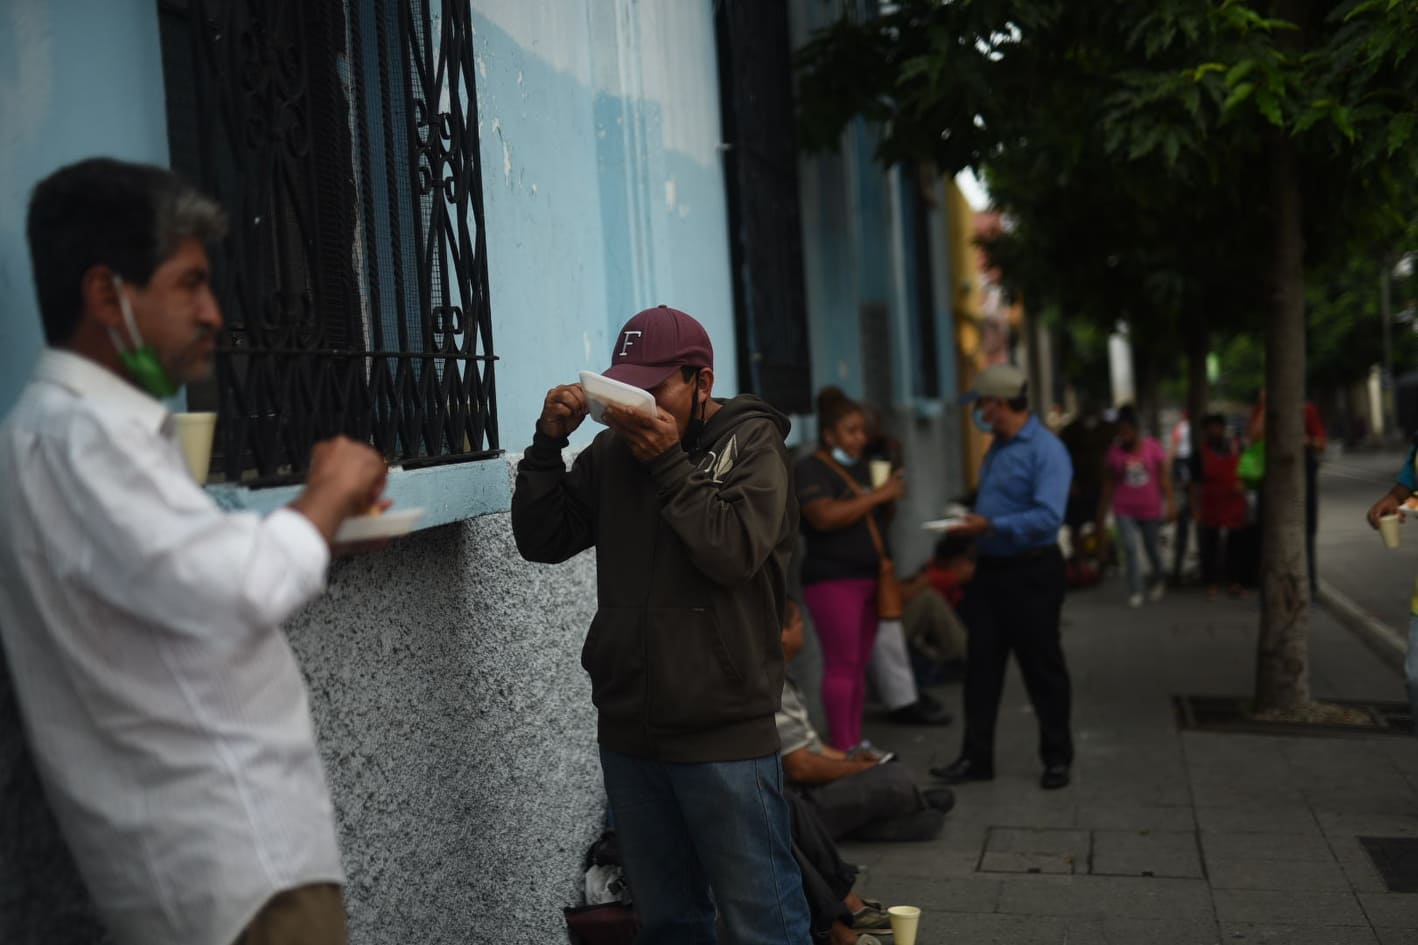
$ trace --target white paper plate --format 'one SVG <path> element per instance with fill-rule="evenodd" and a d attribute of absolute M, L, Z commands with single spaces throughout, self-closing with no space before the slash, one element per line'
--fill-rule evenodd
<path fill-rule="evenodd" d="M 590 371 L 581 371 L 579 375 L 581 384 L 588 399 L 589 414 L 592 420 L 604 423 L 603 413 L 606 403 L 612 403 L 632 409 L 651 417 L 656 416 L 656 404 L 653 396 L 647 391 Z"/>
<path fill-rule="evenodd" d="M 924 522 L 921 527 L 926 530 L 944 532 L 960 527 L 965 524 L 965 518 L 958 516 L 952 516 L 946 518 Z"/>
<path fill-rule="evenodd" d="M 409 533 L 426 512 L 422 507 L 408 509 L 391 509 L 379 515 L 365 515 L 346 519 L 337 532 L 334 543 L 341 544 L 396 537 Z"/>

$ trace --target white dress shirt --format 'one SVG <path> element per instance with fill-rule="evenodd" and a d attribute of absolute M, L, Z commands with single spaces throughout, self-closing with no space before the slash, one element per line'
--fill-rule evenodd
<path fill-rule="evenodd" d="M 322 591 L 329 553 L 315 526 L 294 510 L 266 516 L 223 513 L 191 478 L 173 437 L 171 417 L 162 405 L 95 363 L 67 351 L 47 350 L 16 407 L 0 428 L 0 633 L 32 750 L 49 800 L 99 911 L 123 945 L 230 945 L 268 899 L 283 890 L 314 882 L 343 882 L 330 797 L 318 754 L 304 681 L 279 624 Z"/>

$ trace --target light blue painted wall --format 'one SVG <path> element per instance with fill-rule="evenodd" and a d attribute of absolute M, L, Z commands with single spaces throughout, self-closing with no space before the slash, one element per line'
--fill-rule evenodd
<path fill-rule="evenodd" d="M 547 388 L 608 366 L 613 334 L 636 310 L 663 303 L 684 309 L 702 320 L 716 345 L 716 394 L 736 393 L 737 372 L 712 4 L 660 0 L 482 0 L 473 3 L 480 132 L 500 433 L 503 448 L 514 455 L 526 446 Z M 23 233 L 24 210 L 33 182 L 67 161 L 99 153 L 165 165 L 168 161 L 156 5 L 152 0 L 75 0 L 62 8 L 42 0 L 0 0 L 0 298 L 0 412 L 18 395 L 41 340 Z M 496 462 L 465 475 L 391 476 L 390 492 L 400 506 L 423 502 L 433 477 L 447 496 L 429 524 L 507 508 L 506 465 Z M 587 444 L 599 428 L 587 422 L 573 440 L 576 446 Z M 260 508 L 272 505 L 271 495 L 230 500 Z"/>
<path fill-rule="evenodd" d="M 934 538 L 917 524 L 941 516 L 945 503 L 963 490 L 959 434 L 959 412 L 952 402 L 956 384 L 954 333 L 948 274 L 948 237 L 937 210 L 930 220 L 933 274 L 919 271 L 915 256 L 912 221 L 907 216 L 914 174 L 885 171 L 873 157 L 877 133 L 858 120 L 847 127 L 835 152 L 804 156 L 800 168 L 806 294 L 808 301 L 814 390 L 833 383 L 854 397 L 878 395 L 887 427 L 903 444 L 910 489 L 898 508 L 891 536 L 899 564 L 908 571 L 926 559 Z M 943 398 L 927 400 L 920 396 L 922 354 L 918 334 L 918 285 L 929 277 L 937 343 L 936 360 Z M 815 31 L 829 25 L 840 13 L 842 5 L 811 0 L 789 0 L 793 45 L 800 48 Z M 866 340 L 863 330 L 863 308 L 871 304 L 885 307 L 882 333 Z M 799 418 L 805 431 L 815 426 L 810 418 Z"/>
<path fill-rule="evenodd" d="M 43 341 L 23 225 L 30 192 L 38 180 L 68 162 L 100 154 L 165 165 L 169 162 L 157 25 L 157 4 L 151 0 L 0 0 L 0 415 L 7 411 L 23 386 Z"/>
<path fill-rule="evenodd" d="M 575 380 L 578 370 L 607 368 L 614 334 L 636 310 L 663 303 L 684 309 L 703 321 L 716 345 L 716 393 L 734 393 L 737 374 L 723 172 L 719 153 L 720 125 L 712 5 L 621 0 L 490 0 L 474 3 L 489 271 L 496 348 L 499 413 L 503 446 L 511 452 L 526 447 L 547 388 Z M 598 428 L 588 422 L 574 439 L 574 446 L 588 442 Z"/>

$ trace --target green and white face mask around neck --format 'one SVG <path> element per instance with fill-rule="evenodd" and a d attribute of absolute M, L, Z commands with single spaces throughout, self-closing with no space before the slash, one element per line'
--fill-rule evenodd
<path fill-rule="evenodd" d="M 112 278 L 131 346 L 125 345 L 115 328 L 109 327 L 109 334 L 121 363 L 140 387 L 156 398 L 165 399 L 174 396 L 181 388 L 162 363 L 155 348 L 144 342 L 138 328 L 120 276 L 115 273 Z"/>

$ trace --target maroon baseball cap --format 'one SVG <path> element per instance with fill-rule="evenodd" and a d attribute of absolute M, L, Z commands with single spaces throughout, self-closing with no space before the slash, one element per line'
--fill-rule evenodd
<path fill-rule="evenodd" d="M 698 321 L 682 311 L 661 305 L 637 313 L 625 324 L 616 337 L 612 355 L 612 366 L 603 373 L 608 377 L 647 390 L 654 389 L 680 367 L 713 368 L 713 350 L 708 334 Z"/>

